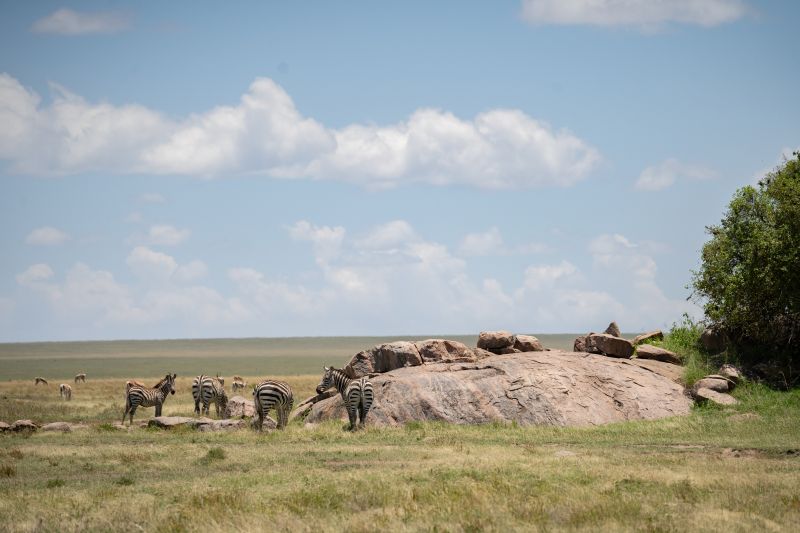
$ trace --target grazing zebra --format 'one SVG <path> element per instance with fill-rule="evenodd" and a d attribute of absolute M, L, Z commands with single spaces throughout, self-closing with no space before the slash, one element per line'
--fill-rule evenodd
<path fill-rule="evenodd" d="M 372 405 L 374 396 L 372 383 L 365 377 L 350 379 L 342 370 L 331 367 L 324 367 L 324 376 L 315 391 L 319 394 L 334 386 L 341 395 L 345 404 L 349 418 L 351 431 L 356 429 L 357 414 L 360 421 L 360 426 L 364 427 L 366 417 Z"/>
<path fill-rule="evenodd" d="M 232 384 L 232 389 L 235 393 L 238 389 L 242 389 L 242 390 L 246 387 L 247 383 L 243 380 L 237 376 L 234 376 Z"/>
<path fill-rule="evenodd" d="M 281 381 L 269 380 L 265 380 L 254 386 L 253 392 L 255 408 L 258 415 L 257 428 L 262 431 L 263 422 L 271 409 L 275 408 L 277 415 L 277 429 L 284 429 L 288 421 L 288 417 L 292 409 L 294 403 L 292 390 L 288 384 Z"/>
<path fill-rule="evenodd" d="M 59 386 L 60 394 L 61 398 L 67 400 L 67 401 L 71 400 L 72 391 L 72 387 L 70 385 L 61 383 Z"/>
<path fill-rule="evenodd" d="M 74 383 L 76 383 L 76 385 L 79 381 L 85 383 L 86 379 L 86 374 L 84 373 L 78 373 L 74 378 Z"/>
<path fill-rule="evenodd" d="M 35 377 L 35 385 L 39 385 L 40 383 L 45 385 L 49 385 L 48 384 L 47 380 L 41 377 Z"/>
<path fill-rule="evenodd" d="M 167 374 L 155 387 L 149 388 L 139 385 L 135 385 L 130 381 L 126 383 L 126 405 L 122 420 L 123 425 L 125 418 L 130 412 L 130 426 L 135 412 L 138 407 L 150 407 L 155 406 L 155 417 L 161 416 L 162 407 L 169 393 L 175 394 L 175 384 L 176 374 Z"/>
<path fill-rule="evenodd" d="M 217 416 L 220 417 L 220 411 L 224 412 L 228 402 L 228 398 L 224 388 L 224 382 L 219 378 L 213 378 L 209 376 L 201 375 L 194 378 L 192 386 L 192 392 L 195 404 L 195 414 L 201 414 L 201 412 L 208 416 L 210 403 L 213 399 Z M 199 406 L 202 404 L 202 412 Z"/>

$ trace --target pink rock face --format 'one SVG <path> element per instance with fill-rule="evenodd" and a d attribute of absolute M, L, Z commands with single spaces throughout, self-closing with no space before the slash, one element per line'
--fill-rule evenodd
<path fill-rule="evenodd" d="M 461 342 L 441 339 L 429 339 L 415 343 L 415 345 L 424 363 L 457 362 L 474 362 L 483 356 L 476 353 Z"/>
<path fill-rule="evenodd" d="M 599 353 L 613 357 L 628 358 L 633 354 L 633 345 L 629 340 L 602 333 L 604 334 L 592 334 L 588 335 L 586 340 L 587 350 L 593 353 Z"/>
<path fill-rule="evenodd" d="M 663 340 L 663 332 L 660 330 L 656 330 L 641 334 L 637 336 L 633 339 L 633 344 L 638 345 L 650 340 Z"/>
<path fill-rule="evenodd" d="M 573 351 L 578 352 L 588 352 L 587 347 L 586 341 L 588 336 L 582 336 L 576 338 L 574 342 Z"/>
<path fill-rule="evenodd" d="M 621 337 L 621 332 L 619 327 L 616 322 L 612 321 L 609 325 L 604 332 L 605 333 L 611 335 L 615 337 Z"/>
<path fill-rule="evenodd" d="M 613 359 L 597 355 L 555 351 L 492 356 L 473 363 L 433 364 L 398 369 L 371 378 L 375 392 L 375 401 L 366 421 L 369 425 L 392 426 L 414 421 L 437 420 L 460 424 L 479 424 L 497 421 L 515 421 L 522 425 L 586 426 L 629 420 L 650 419 L 689 414 L 691 403 L 682 386 L 653 369 L 668 367 L 666 374 L 676 367 L 656 361 L 646 361 L 647 367 L 634 364 L 634 360 Z M 347 420 L 347 415 L 340 395 L 315 403 L 305 421 L 312 423 L 333 419 Z"/>
<path fill-rule="evenodd" d="M 637 357 L 641 359 L 652 359 L 678 365 L 682 362 L 680 357 L 673 352 L 654 346 L 647 344 L 643 344 L 638 347 L 636 351 Z"/>
<path fill-rule="evenodd" d="M 252 417 L 256 416 L 255 406 L 252 399 L 247 399 L 241 396 L 237 395 L 229 398 L 227 405 L 223 414 L 223 418 L 227 419 L 236 418 Z"/>
<path fill-rule="evenodd" d="M 702 387 L 692 392 L 694 396 L 698 401 L 709 401 L 721 405 L 734 405 L 739 402 L 729 394 L 720 392 L 707 388 Z"/>
<path fill-rule="evenodd" d="M 351 378 L 376 373 L 381 373 L 408 366 L 417 366 L 422 364 L 422 358 L 415 344 L 407 341 L 397 341 L 376 346 L 371 349 L 360 352 L 353 357 L 344 370 Z"/>
<path fill-rule="evenodd" d="M 476 347 L 491 351 L 500 350 L 500 349 L 513 346 L 514 342 L 514 335 L 507 331 L 484 331 L 479 334 L 479 338 Z"/>
<path fill-rule="evenodd" d="M 734 388 L 734 384 L 730 380 L 718 375 L 710 375 L 698 380 L 693 387 L 693 391 L 703 388 L 710 389 L 720 393 L 728 392 Z"/>
<path fill-rule="evenodd" d="M 516 335 L 514 344 L 514 348 L 521 352 L 543 351 L 544 349 L 540 341 L 535 336 L 525 335 Z"/>

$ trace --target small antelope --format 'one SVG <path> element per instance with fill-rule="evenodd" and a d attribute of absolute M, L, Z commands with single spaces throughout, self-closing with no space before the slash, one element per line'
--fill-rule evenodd
<path fill-rule="evenodd" d="M 67 400 L 67 401 L 71 400 L 72 391 L 72 387 L 69 385 L 63 383 L 59 385 L 60 394 L 61 398 Z"/>
<path fill-rule="evenodd" d="M 76 385 L 79 381 L 85 383 L 86 379 L 86 374 L 84 373 L 78 373 L 74 378 L 74 383 L 76 383 Z"/>
<path fill-rule="evenodd" d="M 240 389 L 244 390 L 247 384 L 242 378 L 238 376 L 234 376 L 232 384 L 232 389 L 234 392 Z"/>
<path fill-rule="evenodd" d="M 217 373 L 215 379 L 224 387 L 225 380 L 223 379 L 225 378 L 220 377 L 218 373 Z"/>
<path fill-rule="evenodd" d="M 45 385 L 49 385 L 48 384 L 47 380 L 41 377 L 35 377 L 35 385 L 39 385 L 40 383 Z"/>

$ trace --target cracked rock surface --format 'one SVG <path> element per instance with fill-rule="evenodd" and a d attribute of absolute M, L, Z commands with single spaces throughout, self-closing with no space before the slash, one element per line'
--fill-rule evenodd
<path fill-rule="evenodd" d="M 657 361 L 638 364 L 633 360 L 620 360 L 592 354 L 574 352 L 550 351 L 491 356 L 474 362 L 427 364 L 396 369 L 370 378 L 375 390 L 375 401 L 367 419 L 369 426 L 393 426 L 416 420 L 437 420 L 460 424 L 479 424 L 500 421 L 514 421 L 523 425 L 589 426 L 628 420 L 651 419 L 688 414 L 692 403 L 681 384 L 674 382 L 675 366 Z M 337 395 L 314 404 L 305 422 L 314 423 L 330 419 L 347 420 L 347 415 L 341 397 Z"/>

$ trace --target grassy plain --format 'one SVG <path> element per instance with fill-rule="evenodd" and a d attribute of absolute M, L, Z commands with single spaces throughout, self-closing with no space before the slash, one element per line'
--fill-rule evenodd
<path fill-rule="evenodd" d="M 751 383 L 734 391 L 741 404 L 727 408 L 697 408 L 687 417 L 586 428 L 519 427 L 515 425 L 459 426 L 417 422 L 398 428 L 345 432 L 342 423 L 332 422 L 308 428 L 296 420 L 285 431 L 257 434 L 249 429 L 220 434 L 181 430 L 169 432 L 139 428 L 136 422 L 152 416 L 152 408 L 138 412 L 131 431 L 114 430 L 109 423 L 122 419 L 124 377 L 158 377 L 145 373 L 90 380 L 75 386 L 74 400 L 65 403 L 58 398 L 57 380 L 46 387 L 19 380 L 0 382 L 0 421 L 30 418 L 39 423 L 60 420 L 88 422 L 90 428 L 69 433 L 0 434 L 0 530 L 11 531 L 197 531 L 211 528 L 238 531 L 438 530 L 443 531 L 798 531 L 800 523 L 800 391 L 779 393 Z M 178 379 L 178 393 L 166 402 L 164 415 L 192 415 L 190 380 L 202 367 Z M 299 400 L 312 393 L 320 375 L 286 375 Z M 247 381 L 265 376 L 253 373 Z"/>

